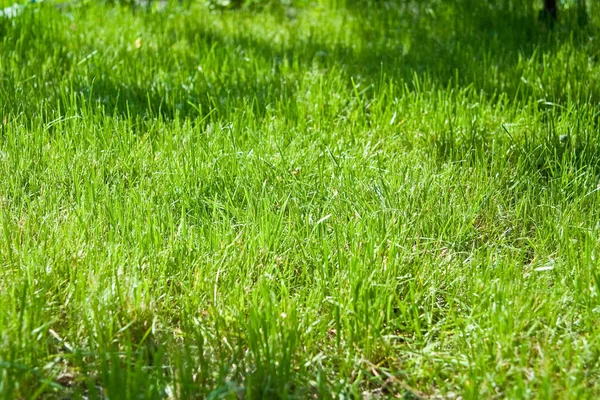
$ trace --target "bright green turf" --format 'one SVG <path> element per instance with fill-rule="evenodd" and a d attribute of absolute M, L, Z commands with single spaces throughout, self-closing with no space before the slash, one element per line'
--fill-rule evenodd
<path fill-rule="evenodd" d="M 589 25 L 578 29 L 575 8 L 565 9 L 553 30 L 537 20 L 535 6 L 516 1 L 434 0 L 400 3 L 305 4 L 213 12 L 201 2 L 147 10 L 91 3 L 59 9 L 50 4 L 30 7 L 19 18 L 0 21 L 0 393 L 3 398 L 266 398 L 376 398 L 396 395 L 407 398 L 599 398 L 600 389 L 600 45 L 598 4 L 590 4 Z"/>

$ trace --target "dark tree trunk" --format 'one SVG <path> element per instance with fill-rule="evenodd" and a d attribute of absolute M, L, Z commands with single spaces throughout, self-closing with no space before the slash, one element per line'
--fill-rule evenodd
<path fill-rule="evenodd" d="M 546 17 L 554 21 L 557 17 L 557 13 L 558 9 L 557 0 L 544 0 L 544 13 Z"/>

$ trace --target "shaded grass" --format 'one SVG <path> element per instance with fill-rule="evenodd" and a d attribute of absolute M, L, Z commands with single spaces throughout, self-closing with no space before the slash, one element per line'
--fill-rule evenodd
<path fill-rule="evenodd" d="M 351 4 L 218 13 L 196 4 L 139 12 L 126 7 L 88 4 L 59 11 L 47 4 L 29 10 L 15 20 L 1 22 L 0 235 L 0 392 L 4 397 L 225 398 L 442 396 L 530 398 L 592 398 L 598 395 L 598 178 L 598 48 L 595 24 L 573 31 L 567 16 L 552 34 L 526 10 L 513 13 L 516 22 L 507 25 L 504 10 L 476 8 L 459 20 L 456 9 L 442 2 L 389 4 L 356 10 Z"/>

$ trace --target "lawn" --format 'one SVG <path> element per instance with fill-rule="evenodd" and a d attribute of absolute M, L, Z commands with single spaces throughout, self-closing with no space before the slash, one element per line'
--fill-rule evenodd
<path fill-rule="evenodd" d="M 515 0 L 337 1 L 282 3 L 255 0 L 238 9 L 219 2 L 154 3 L 147 7 L 86 1 L 61 4 L 47 2 L 26 6 L 20 16 L 0 19 L 0 397 L 8 399 L 319 398 L 358 399 L 600 398 L 600 5 L 590 1 L 587 24 L 580 26 L 576 7 L 565 5 L 553 27 L 537 18 L 540 4 Z"/>

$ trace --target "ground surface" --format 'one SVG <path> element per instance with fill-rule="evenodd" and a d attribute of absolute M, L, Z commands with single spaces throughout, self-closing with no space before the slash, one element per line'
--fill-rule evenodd
<path fill-rule="evenodd" d="M 141 8 L 79 3 L 59 8 L 49 3 L 27 8 L 19 17 L 0 20 L 0 394 L 6 398 L 367 398 L 598 398 L 600 394 L 600 189 L 600 45 L 593 10 L 588 25 L 578 29 L 574 10 L 566 8 L 552 30 L 536 19 L 537 11 L 521 2 L 499 1 L 492 7 L 476 0 L 397 3 L 273 5 L 267 9 L 219 10 L 198 3 Z"/>

